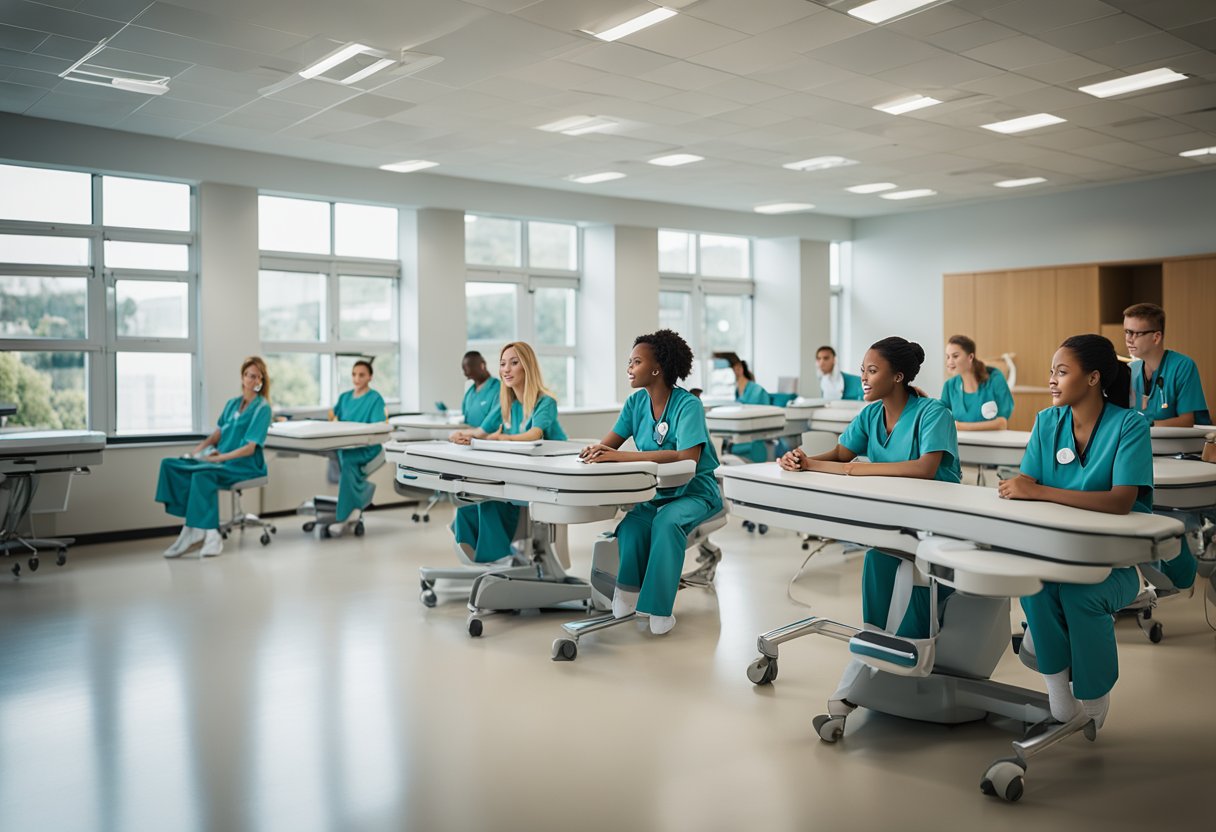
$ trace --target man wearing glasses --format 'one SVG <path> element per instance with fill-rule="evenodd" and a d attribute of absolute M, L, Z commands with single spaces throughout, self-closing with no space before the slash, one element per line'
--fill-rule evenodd
<path fill-rule="evenodd" d="M 1124 309 L 1124 336 L 1128 351 L 1133 360 L 1130 366 L 1132 378 L 1132 408 L 1144 413 L 1152 425 L 1170 427 L 1185 427 L 1212 424 L 1195 361 L 1185 355 L 1166 349 L 1164 343 L 1165 311 L 1157 304 L 1139 303 Z"/>

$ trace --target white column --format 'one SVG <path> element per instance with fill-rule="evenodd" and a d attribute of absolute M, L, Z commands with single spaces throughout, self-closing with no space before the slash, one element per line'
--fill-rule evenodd
<path fill-rule="evenodd" d="M 814 397 L 819 391 L 814 361 L 816 347 L 829 342 L 830 324 L 829 243 L 789 238 L 757 240 L 755 246 L 755 281 L 754 314 L 755 371 L 761 384 L 775 392 L 779 376 L 799 377 L 798 394 Z"/>
<path fill-rule="evenodd" d="M 402 255 L 401 327 L 402 401 L 404 407 L 432 411 L 435 401 L 443 401 L 452 409 L 458 408 L 463 394 L 464 381 L 460 366 L 467 342 L 464 235 L 465 225 L 463 211 L 437 209 L 400 212 L 400 248 Z"/>
<path fill-rule="evenodd" d="M 584 270 L 580 289 L 579 336 L 579 371 L 582 403 L 591 405 L 623 402 L 631 392 L 623 369 L 635 337 L 658 329 L 658 254 L 656 229 L 624 226 L 594 226 L 584 230 Z"/>

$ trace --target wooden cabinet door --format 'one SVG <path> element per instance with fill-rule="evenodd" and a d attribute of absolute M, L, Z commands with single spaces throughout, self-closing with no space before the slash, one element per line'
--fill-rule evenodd
<path fill-rule="evenodd" d="M 1166 343 L 1168 347 L 1191 357 L 1198 366 L 1209 411 L 1216 405 L 1216 257 L 1166 261 L 1163 265 L 1163 306 L 1166 312 Z"/>

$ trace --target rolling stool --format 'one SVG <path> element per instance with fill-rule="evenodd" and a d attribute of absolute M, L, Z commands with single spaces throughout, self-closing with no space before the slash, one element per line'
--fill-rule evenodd
<path fill-rule="evenodd" d="M 269 522 L 263 520 L 256 515 L 245 511 L 240 503 L 244 491 L 265 487 L 268 483 L 268 475 L 239 482 L 221 490 L 231 491 L 231 518 L 220 525 L 219 530 L 222 537 L 226 540 L 233 529 L 237 528 L 243 533 L 246 527 L 256 527 L 262 530 L 260 541 L 263 546 L 269 545 L 271 541 L 271 535 L 277 533 L 275 526 Z"/>

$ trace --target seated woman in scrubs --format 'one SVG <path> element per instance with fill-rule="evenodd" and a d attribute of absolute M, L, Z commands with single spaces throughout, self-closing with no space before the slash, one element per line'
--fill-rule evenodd
<path fill-rule="evenodd" d="M 837 365 L 837 353 L 831 345 L 823 345 L 816 352 L 816 364 L 820 387 L 820 398 L 831 401 L 843 400 L 848 401 L 859 401 L 864 400 L 860 376 L 842 372 Z"/>
<path fill-rule="evenodd" d="M 1044 501 L 1113 514 L 1151 512 L 1153 488 L 1152 448 L 1148 421 L 1129 408 L 1130 373 L 1106 338 L 1093 334 L 1072 336 L 1053 355 L 1048 386 L 1055 406 L 1039 411 L 1022 463 L 1020 475 L 998 484 L 1001 498 Z M 1040 671 L 1045 677 L 1052 717 L 1064 723 L 1084 710 L 1100 729 L 1109 709 L 1109 694 L 1119 674 L 1113 614 L 1133 601 L 1140 587 L 1136 568 L 1117 568 L 1099 584 L 1062 584 L 1047 582 L 1038 594 L 1021 599 Z"/>
<path fill-rule="evenodd" d="M 888 476 L 961 482 L 956 428 L 950 413 L 939 400 L 920 395 L 911 385 L 926 357 L 920 345 L 892 335 L 873 344 L 864 356 L 861 371 L 865 406 L 844 431 L 834 449 L 810 458 L 800 448 L 783 455 L 778 461 L 782 469 L 812 471 L 850 476 Z M 887 629 L 893 605 L 897 616 L 899 604 L 892 604 L 899 568 L 911 568 L 911 562 L 871 549 L 866 554 L 863 567 L 862 600 L 864 622 L 874 628 Z M 899 622 L 890 622 L 896 635 L 907 638 L 927 638 L 930 633 L 930 595 L 927 587 L 914 587 Z M 838 691 L 829 702 L 830 713 L 844 716 L 854 707 L 843 696 L 864 666 L 855 659 L 846 671 Z M 946 588 L 938 588 L 939 599 L 950 593 Z M 857 456 L 867 457 L 869 463 L 854 462 Z"/>
<path fill-rule="evenodd" d="M 185 518 L 184 525 L 178 538 L 164 553 L 165 558 L 175 558 L 201 543 L 203 557 L 218 556 L 223 550 L 223 539 L 219 532 L 218 491 L 239 482 L 268 475 L 262 450 L 272 418 L 269 400 L 270 380 L 264 360 L 256 356 L 245 359 L 241 366 L 242 394 L 228 401 L 221 412 L 216 430 L 183 458 L 162 459 L 155 500 L 164 504 L 167 513 Z"/>
<path fill-rule="evenodd" d="M 556 398 L 545 388 L 538 360 L 532 348 L 523 341 L 506 344 L 500 353 L 499 372 L 501 382 L 499 412 L 508 416 L 495 426 L 493 412 L 479 428 L 454 432 L 452 442 L 468 445 L 475 438 L 510 441 L 563 440 L 567 438 L 558 421 Z M 511 556 L 512 537 L 518 523 L 519 507 L 506 502 L 487 501 L 458 508 L 453 526 L 456 543 L 470 560 L 486 564 Z"/>
<path fill-rule="evenodd" d="M 719 463 L 707 431 L 704 409 L 692 393 L 675 385 L 692 371 L 693 353 L 683 338 L 670 329 L 637 337 L 626 368 L 631 388 L 637 390 L 628 399 L 612 431 L 601 442 L 585 447 L 579 457 L 586 462 L 643 461 L 666 463 L 687 459 L 697 462 L 693 478 L 683 486 L 659 489 L 653 500 L 633 507 L 614 531 L 619 543 L 620 565 L 612 605 L 613 615 L 619 619 L 638 611 L 649 616 L 650 631 L 658 636 L 671 630 L 676 622 L 673 612 L 688 536 L 692 530 L 722 510 L 721 496 L 713 473 Z M 631 452 L 618 450 L 630 436 L 639 450 Z"/>
<path fill-rule="evenodd" d="M 947 370 L 953 374 L 943 387 L 941 400 L 953 414 L 958 431 L 973 431 L 1005 430 L 1014 408 L 1014 401 L 1003 373 L 997 368 L 989 367 L 977 357 L 975 342 L 966 335 L 954 335 L 948 341 L 945 353 Z"/>
<path fill-rule="evenodd" d="M 382 445 L 373 445 L 362 447 L 336 450 L 340 471 L 338 497 L 336 509 L 336 522 L 329 525 L 328 532 L 333 536 L 340 536 L 357 524 L 362 516 L 362 511 L 371 503 L 376 486 L 368 481 L 365 466 L 380 456 Z M 353 390 L 342 393 L 329 415 L 331 420 L 373 423 L 384 421 L 387 417 L 386 405 L 381 395 L 369 387 L 374 373 L 369 360 L 357 360 L 352 368 Z"/>
<path fill-rule="evenodd" d="M 735 401 L 740 404 L 757 405 L 771 405 L 772 401 L 769 392 L 754 380 L 754 375 L 743 360 L 735 352 L 719 352 L 714 354 L 715 363 L 725 361 L 735 375 Z M 766 441 L 750 442 L 733 444 L 723 450 L 752 462 L 765 462 L 768 458 L 768 447 Z"/>
<path fill-rule="evenodd" d="M 501 426 L 500 383 L 498 379 L 492 377 L 488 371 L 484 357 L 477 351 L 470 351 L 465 354 L 462 361 L 462 371 L 466 379 L 472 382 L 466 390 L 462 402 L 461 414 L 465 423 L 475 428 L 484 428 L 487 433 L 495 431 Z M 451 438 L 455 440 L 456 434 L 463 431 L 455 431 Z"/>

